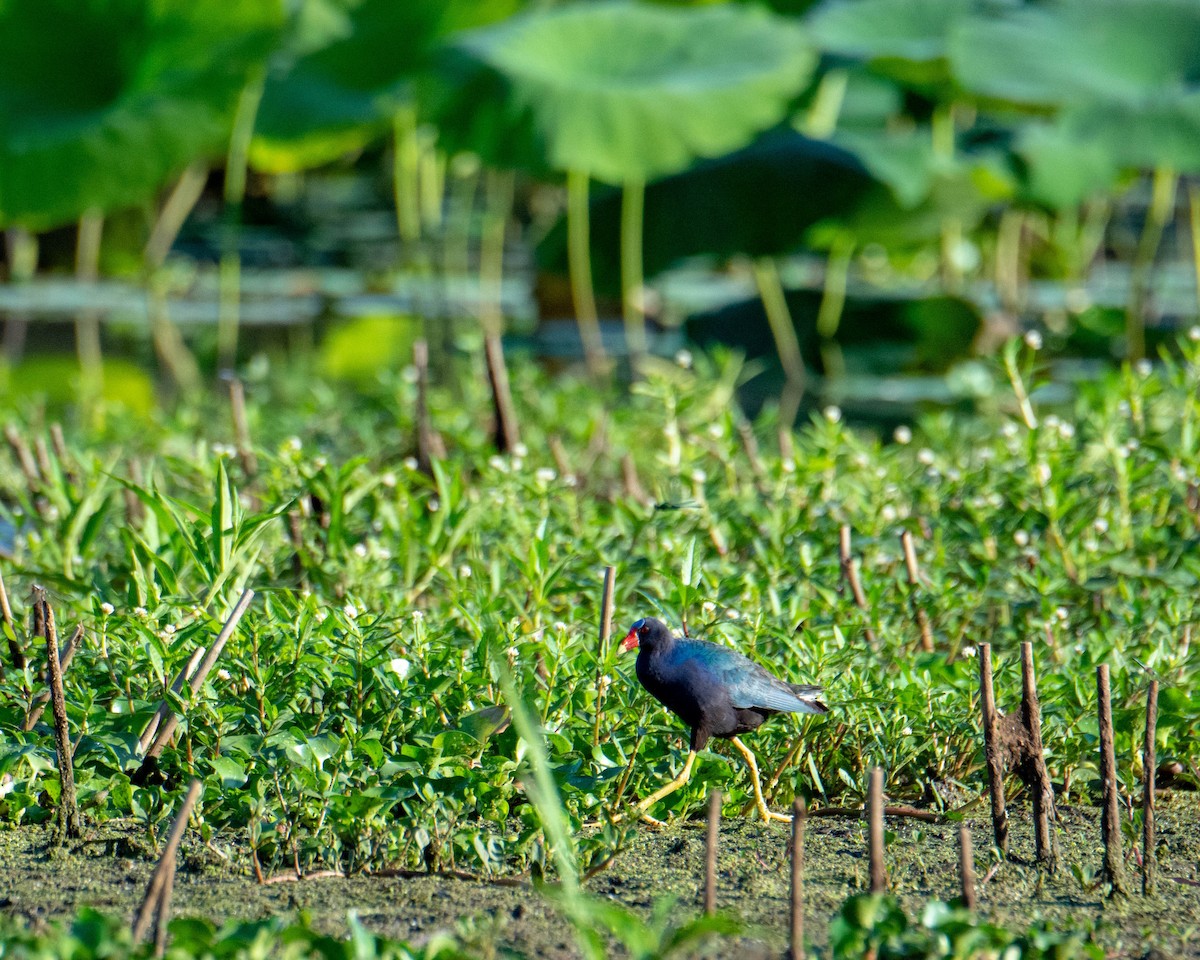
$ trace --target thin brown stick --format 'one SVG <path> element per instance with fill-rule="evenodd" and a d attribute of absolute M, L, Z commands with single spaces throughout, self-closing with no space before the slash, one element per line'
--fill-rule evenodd
<path fill-rule="evenodd" d="M 163 905 L 163 897 L 168 873 L 174 874 L 178 850 L 192 810 L 201 795 L 202 785 L 198 779 L 192 779 L 189 787 L 170 829 L 165 847 L 148 883 L 146 894 L 135 916 L 132 927 L 134 944 L 142 942 L 149 930 L 151 921 L 157 916 L 159 926 L 166 927 L 167 918 Z"/>
<path fill-rule="evenodd" d="M 46 640 L 52 711 L 61 790 L 56 813 L 56 831 L 60 838 L 74 839 L 81 835 L 81 826 L 76 794 L 72 757 L 73 753 L 66 710 L 57 634 L 53 612 L 43 587 L 33 586 L 33 601 L 35 608 L 41 608 L 37 618 Z"/>
<path fill-rule="evenodd" d="M 705 913 L 712 916 L 716 911 L 717 883 L 717 851 L 718 847 L 722 800 L 722 792 L 717 789 L 711 790 L 707 821 L 706 842 L 705 895 Z"/>
<path fill-rule="evenodd" d="M 608 657 L 608 649 L 612 628 L 614 594 L 615 586 L 615 566 L 609 565 L 604 569 L 600 615 L 600 624 L 595 685 L 595 695 L 596 699 L 594 715 L 593 746 L 599 745 L 604 693 L 604 670 Z"/>
<path fill-rule="evenodd" d="M 1033 644 L 1024 641 L 1021 645 L 1022 693 L 1022 719 L 1030 737 L 1031 755 L 1028 761 L 1033 785 L 1032 792 L 1033 810 L 1035 825 L 1035 845 L 1037 861 L 1051 873 L 1056 871 L 1058 858 L 1057 839 L 1052 830 L 1056 817 L 1053 787 L 1045 763 L 1041 729 L 1040 710 L 1033 659 Z"/>
<path fill-rule="evenodd" d="M 961 892 L 961 896 L 964 906 L 971 911 L 976 908 L 976 898 L 972 840 L 969 826 L 964 822 L 959 825 L 959 861 Z"/>
<path fill-rule="evenodd" d="M 938 824 L 947 822 L 947 817 L 943 814 L 933 811 L 916 809 L 910 806 L 896 805 L 885 805 L 883 809 L 886 817 L 909 819 Z M 806 815 L 810 818 L 829 818 L 864 819 L 868 814 L 866 806 L 858 807 L 848 807 L 828 806 L 809 809 Z"/>
<path fill-rule="evenodd" d="M 571 466 L 564 446 L 560 437 L 552 435 L 547 438 L 547 445 L 556 466 L 559 477 L 566 478 L 574 476 L 574 471 Z"/>
<path fill-rule="evenodd" d="M 873 767 L 870 772 L 867 807 L 868 817 L 869 846 L 870 891 L 874 893 L 886 893 L 887 883 L 887 875 L 884 857 L 884 812 L 883 796 L 884 772 L 881 767 Z"/>
<path fill-rule="evenodd" d="M 39 434 L 34 436 L 34 451 L 40 473 L 47 481 L 51 479 L 55 473 L 49 450 L 44 437 Z"/>
<path fill-rule="evenodd" d="M 925 610 L 920 605 L 917 599 L 917 590 L 920 585 L 920 573 L 912 535 L 910 531 L 906 530 L 901 533 L 901 541 L 906 567 L 907 581 L 912 590 L 912 604 L 921 635 L 921 644 L 923 652 L 933 652 L 934 644 L 931 626 Z"/>
<path fill-rule="evenodd" d="M 42 479 L 39 472 L 37 465 L 28 445 L 16 427 L 10 423 L 5 426 L 4 432 L 5 438 L 24 477 L 31 492 L 35 492 L 40 489 Z"/>
<path fill-rule="evenodd" d="M 145 751 L 156 735 L 163 721 L 171 711 L 169 701 L 164 699 L 142 734 L 139 741 L 139 749 Z M 193 652 L 186 665 L 177 675 L 171 686 L 171 690 L 177 695 L 182 691 L 184 683 L 194 674 L 201 659 L 206 652 L 205 646 L 199 646 Z"/>
<path fill-rule="evenodd" d="M 626 495 L 639 503 L 646 504 L 649 500 L 641 484 L 634 459 L 630 453 L 625 453 L 622 458 L 621 463 L 623 483 Z"/>
<path fill-rule="evenodd" d="M 849 525 L 842 525 L 839 534 L 839 558 L 842 576 L 850 588 L 856 606 L 865 613 L 869 613 L 869 608 L 861 582 L 857 562 L 852 553 L 851 534 L 851 529 Z M 864 629 L 864 636 L 869 643 L 874 643 L 876 638 L 874 631 L 868 622 Z"/>
<path fill-rule="evenodd" d="M 40 692 L 34 697 L 22 727 L 24 732 L 31 732 L 38 722 L 43 714 L 46 706 L 51 700 L 51 693 L 49 689 Z M 81 623 L 76 629 L 73 635 L 59 654 L 60 673 L 65 673 L 69 668 L 84 634 L 84 628 Z"/>
<path fill-rule="evenodd" d="M 52 447 L 62 468 L 69 478 L 73 479 L 70 469 L 70 458 L 61 424 L 57 421 L 52 421 L 49 426 Z"/>
<path fill-rule="evenodd" d="M 254 597 L 254 590 L 246 589 L 235 605 L 222 629 L 198 668 L 190 679 L 190 685 L 193 699 L 200 689 L 238 623 Z M 170 740 L 178 723 L 178 716 L 170 709 L 162 722 L 155 738 L 146 753 L 146 759 L 157 758 Z"/>
<path fill-rule="evenodd" d="M 175 857 L 173 855 L 170 869 L 165 871 L 156 914 L 155 929 L 155 957 L 162 958 L 165 954 L 168 934 L 170 913 L 176 869 Z"/>
<path fill-rule="evenodd" d="M 803 797 L 797 797 L 793 804 L 791 855 L 791 892 L 790 915 L 790 960 L 801 960 L 804 956 L 803 944 L 804 934 L 804 900 L 803 877 L 805 828 L 807 817 L 806 805 Z"/>
<path fill-rule="evenodd" d="M 424 473 L 432 475 L 432 461 L 444 458 L 445 450 L 441 438 L 432 426 L 428 397 L 429 385 L 429 354 L 428 345 L 425 340 L 417 340 L 413 346 L 413 362 L 416 373 L 417 399 L 415 415 L 417 432 L 417 454 L 418 468 Z"/>
<path fill-rule="evenodd" d="M 1107 664 L 1100 664 L 1097 669 L 1098 707 L 1100 750 L 1100 771 L 1103 789 L 1102 812 L 1102 836 L 1105 849 L 1101 876 L 1103 882 L 1110 885 L 1110 896 L 1122 895 L 1126 892 L 1124 885 L 1124 863 L 1119 816 L 1119 803 L 1112 718 L 1109 668 Z"/>
<path fill-rule="evenodd" d="M 231 416 L 239 460 L 246 477 L 254 477 L 257 472 L 257 461 L 252 446 L 246 410 L 245 391 L 242 381 L 237 376 L 230 376 L 228 382 Z"/>
<path fill-rule="evenodd" d="M 1147 692 L 1146 723 L 1143 750 L 1143 823 L 1142 890 L 1144 896 L 1151 896 L 1155 893 L 1156 881 L 1156 835 L 1155 814 L 1156 734 L 1158 691 L 1159 684 L 1157 679 L 1152 679 Z"/>
<path fill-rule="evenodd" d="M 0 616 L 3 620 L 10 659 L 15 669 L 23 670 L 27 663 L 26 657 L 20 641 L 3 578 L 0 571 Z"/>
<path fill-rule="evenodd" d="M 793 437 L 792 431 L 790 425 L 780 427 L 777 432 L 777 439 L 781 461 L 786 461 L 790 462 L 794 461 L 795 453 Z"/>
<path fill-rule="evenodd" d="M 503 349 L 502 339 L 498 333 L 487 333 L 484 339 L 485 362 L 492 393 L 495 418 L 494 444 L 498 452 L 505 453 L 512 451 L 520 442 L 520 433 L 516 410 L 512 397 Z"/>
<path fill-rule="evenodd" d="M 994 692 L 990 643 L 980 643 L 979 649 L 981 710 L 984 733 L 994 840 L 995 845 L 1001 854 L 1007 854 L 1008 844 L 1008 820 L 1006 812 L 1003 781 L 1004 771 L 998 732 L 998 723 Z"/>

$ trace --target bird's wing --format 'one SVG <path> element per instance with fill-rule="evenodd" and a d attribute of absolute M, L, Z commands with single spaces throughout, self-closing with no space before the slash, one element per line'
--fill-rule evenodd
<path fill-rule="evenodd" d="M 686 654 L 701 661 L 719 679 L 729 692 L 732 705 L 740 709 L 757 708 L 781 712 L 826 713 L 828 708 L 818 699 L 822 688 L 813 686 L 801 686 L 797 688 L 776 677 L 736 650 L 709 642 L 691 641 Z"/>

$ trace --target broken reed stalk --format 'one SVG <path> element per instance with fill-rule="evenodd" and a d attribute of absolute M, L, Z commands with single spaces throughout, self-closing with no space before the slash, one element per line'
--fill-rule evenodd
<path fill-rule="evenodd" d="M 198 693 L 232 633 L 254 597 L 254 590 L 246 589 L 235 605 L 221 631 L 201 663 L 189 681 L 193 698 Z M 178 725 L 178 717 L 169 707 L 155 737 L 146 753 L 143 767 L 149 759 L 159 757 Z"/>
<path fill-rule="evenodd" d="M 73 765 L 73 753 L 67 718 L 57 635 L 53 612 L 43 587 L 33 586 L 33 599 L 35 619 L 46 641 L 51 700 L 60 783 L 60 797 L 56 812 L 56 832 L 59 838 L 78 838 L 81 834 L 81 825 L 76 795 Z"/>
<path fill-rule="evenodd" d="M 649 500 L 641 484 L 634 459 L 630 453 L 624 453 L 621 462 L 623 483 L 626 495 L 639 503 L 646 504 Z"/>
<path fill-rule="evenodd" d="M 1002 855 L 1007 854 L 1008 842 L 1008 820 L 1005 805 L 1003 778 L 1004 771 L 998 732 L 998 722 L 994 692 L 990 643 L 980 643 L 978 648 L 980 669 L 980 694 L 991 807 L 991 812 L 995 845 Z"/>
<path fill-rule="evenodd" d="M 22 728 L 24 732 L 30 732 L 38 722 L 43 714 L 46 706 L 51 700 L 51 691 L 47 689 L 39 693 L 32 701 L 24 722 Z M 81 623 L 76 629 L 73 635 L 59 654 L 60 674 L 64 673 L 69 668 L 84 634 L 84 628 Z"/>
<path fill-rule="evenodd" d="M 249 479 L 257 474 L 257 461 L 252 447 L 246 409 L 244 384 L 237 376 L 229 376 L 228 381 L 231 416 L 239 461 L 245 474 Z"/>
<path fill-rule="evenodd" d="M 960 823 L 959 830 L 959 861 L 961 896 L 964 906 L 969 910 L 974 910 L 976 906 L 976 898 L 972 840 L 969 826 L 965 823 Z"/>
<path fill-rule="evenodd" d="M 433 428 L 429 408 L 428 394 L 429 388 L 429 352 L 427 342 L 423 339 L 415 342 L 413 346 L 413 362 L 416 373 L 417 398 L 415 415 L 417 431 L 417 453 L 418 469 L 427 474 L 432 475 L 432 461 L 444 458 L 445 452 L 441 438 Z"/>
<path fill-rule="evenodd" d="M 1116 773 L 1115 751 L 1112 718 L 1109 668 L 1107 664 L 1100 664 L 1097 669 L 1098 707 L 1100 750 L 1100 772 L 1103 790 L 1102 809 L 1102 835 L 1104 846 L 1104 854 L 1101 877 L 1103 882 L 1109 884 L 1111 896 L 1125 894 L 1123 857 L 1119 817 L 1119 800 Z"/>
<path fill-rule="evenodd" d="M 1058 858 L 1057 839 L 1052 829 L 1056 816 L 1053 787 L 1045 763 L 1041 729 L 1040 710 L 1033 659 L 1033 644 L 1025 641 L 1021 644 L 1022 700 L 1022 720 L 1030 735 L 1031 755 L 1027 761 L 1033 783 L 1032 798 L 1035 827 L 1036 860 L 1052 874 L 1056 871 Z"/>
<path fill-rule="evenodd" d="M 722 792 L 716 789 L 711 791 L 707 821 L 706 840 L 705 899 L 705 914 L 712 916 L 716 911 L 717 867 L 717 857 L 722 801 Z"/>
<path fill-rule="evenodd" d="M 804 902 L 803 885 L 804 841 L 807 816 L 806 805 L 803 797 L 797 797 L 793 804 L 793 811 L 791 847 L 791 886 L 789 954 L 791 960 L 800 960 L 804 957 L 803 942 L 803 910 Z"/>
<path fill-rule="evenodd" d="M 145 508 L 135 490 L 125 486 L 123 494 L 127 524 L 131 527 L 136 528 L 140 527 L 145 517 Z M 144 476 L 140 459 L 134 458 L 129 461 L 127 466 L 130 483 L 134 486 L 140 488 L 144 487 Z"/>
<path fill-rule="evenodd" d="M 34 436 L 34 451 L 40 474 L 48 481 L 54 476 L 55 470 L 51 459 L 49 450 L 44 437 L 39 434 Z"/>
<path fill-rule="evenodd" d="M 32 493 L 40 489 L 41 479 L 36 462 L 29 447 L 14 424 L 6 424 L 4 431 L 5 438 Z"/>
<path fill-rule="evenodd" d="M 857 562 L 852 554 L 851 535 L 851 527 L 845 524 L 840 527 L 839 542 L 839 558 L 842 576 L 850 588 L 855 604 L 864 614 L 868 612 L 868 604 L 861 583 Z M 864 636 L 869 643 L 874 643 L 876 638 L 873 630 L 869 623 L 864 627 Z"/>
<path fill-rule="evenodd" d="M 870 772 L 867 806 L 869 841 L 870 892 L 875 893 L 886 893 L 887 875 L 884 857 L 884 836 L 883 795 L 884 773 L 882 767 L 873 767 Z"/>
<path fill-rule="evenodd" d="M 519 424 L 511 392 L 501 337 L 496 333 L 485 334 L 484 343 L 485 361 L 493 398 L 495 418 L 494 444 L 498 452 L 505 453 L 512 451 L 520 442 Z"/>
<path fill-rule="evenodd" d="M 27 662 L 24 651 L 18 639 L 18 635 L 2 573 L 0 573 L 0 617 L 2 617 L 10 658 L 14 668 L 18 670 L 23 670 Z"/>
<path fill-rule="evenodd" d="M 139 741 L 139 749 L 145 751 L 156 735 L 163 721 L 171 711 L 169 701 L 164 699 L 142 734 Z M 177 695 L 181 693 L 184 683 L 190 680 L 207 649 L 203 646 L 199 646 L 193 652 L 187 664 L 177 675 L 171 686 L 171 690 Z"/>
<path fill-rule="evenodd" d="M 559 477 L 566 478 L 574 476 L 574 472 L 571 466 L 561 439 L 556 435 L 552 435 L 547 438 L 547 445 L 555 464 Z"/>
<path fill-rule="evenodd" d="M 593 746 L 599 745 L 604 689 L 603 685 L 604 671 L 608 657 L 608 647 L 612 628 L 613 608 L 615 584 L 615 567 L 610 565 L 604 569 L 600 617 L 600 625 L 595 686 L 596 701 L 594 715 Z"/>
<path fill-rule="evenodd" d="M 1142 894 L 1149 897 L 1155 893 L 1156 881 L 1156 828 L 1154 819 L 1156 762 L 1156 733 L 1158 690 L 1158 679 L 1152 679 L 1147 692 L 1146 723 L 1143 750 L 1143 823 Z"/>
<path fill-rule="evenodd" d="M 171 826 L 163 853 L 151 875 L 143 901 L 135 916 L 132 927 L 134 945 L 140 943 L 146 937 L 152 918 L 156 923 L 156 940 L 163 936 L 162 932 L 167 925 L 170 900 L 169 877 L 173 879 L 176 866 L 177 852 L 191 813 L 202 792 L 201 782 L 197 779 L 192 779 L 181 806 Z"/>
<path fill-rule="evenodd" d="M 64 475 L 73 484 L 77 479 L 72 468 L 63 430 L 61 424 L 57 421 L 53 421 L 49 427 L 51 443 Z"/>
<path fill-rule="evenodd" d="M 934 648 L 932 629 L 926 612 L 917 600 L 917 590 L 920 585 L 920 573 L 911 531 L 906 530 L 901 533 L 901 543 L 905 561 L 907 581 L 912 590 L 912 604 L 921 635 L 921 647 L 924 652 L 932 652 Z"/>

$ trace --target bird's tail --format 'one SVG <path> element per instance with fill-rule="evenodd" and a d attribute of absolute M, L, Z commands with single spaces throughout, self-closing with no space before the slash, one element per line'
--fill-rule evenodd
<path fill-rule="evenodd" d="M 820 685 L 791 684 L 791 689 L 806 708 L 796 712 L 802 712 L 814 714 L 826 714 L 829 710 L 828 706 L 820 699 L 823 694 L 823 689 Z"/>

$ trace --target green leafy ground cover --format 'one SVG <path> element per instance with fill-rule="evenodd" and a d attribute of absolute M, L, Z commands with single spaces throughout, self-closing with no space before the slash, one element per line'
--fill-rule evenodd
<path fill-rule="evenodd" d="M 236 453 L 227 411 L 216 399 L 185 403 L 151 421 L 110 411 L 90 423 L 67 423 L 67 458 L 48 453 L 44 479 L 31 485 L 11 459 L 0 462 L 0 501 L 16 541 L 3 569 L 24 644 L 30 584 L 49 587 L 63 635 L 82 622 L 88 631 L 66 683 L 81 800 L 93 821 L 126 820 L 155 847 L 190 775 L 206 786 L 192 829 L 199 841 L 223 845 L 240 871 L 255 857 L 264 871 L 464 870 L 484 877 L 562 875 L 527 787 L 528 740 L 498 723 L 508 673 L 544 732 L 548 763 L 585 871 L 636 843 L 639 833 L 609 818 L 675 773 L 684 758 L 685 732 L 636 686 L 630 661 L 597 640 L 601 571 L 616 566 L 617 624 L 651 613 L 743 650 L 794 681 L 825 683 L 833 710 L 826 718 L 777 718 L 752 737 L 776 807 L 803 791 L 815 804 L 860 804 L 868 766 L 885 766 L 890 797 L 953 811 L 983 791 L 974 646 L 995 644 L 1000 707 L 1013 710 L 1019 694 L 1018 642 L 1035 641 L 1048 763 L 1067 806 L 1093 800 L 1096 762 L 1095 664 L 1112 667 L 1119 771 L 1126 797 L 1138 797 L 1141 697 L 1151 672 L 1162 680 L 1158 752 L 1180 786 L 1195 786 L 1200 750 L 1191 635 L 1198 567 L 1197 346 L 1188 340 L 1176 359 L 1081 387 L 1070 408 L 1039 410 L 1037 351 L 1014 343 L 1004 359 L 1015 388 L 1009 401 L 974 418 L 935 413 L 892 438 L 848 427 L 832 408 L 780 445 L 769 415 L 754 426 L 758 450 L 751 455 L 731 399 L 742 369 L 728 358 L 698 360 L 699 371 L 662 362 L 627 394 L 547 378 L 521 362 L 512 369 L 526 446 L 500 456 L 490 450 L 484 378 L 462 369 L 433 394 L 433 417 L 449 451 L 428 477 L 415 468 L 414 379 L 402 371 L 353 394 L 316 378 L 260 373 L 248 383 L 255 472 Z M 47 721 L 22 733 L 25 710 L 42 685 L 35 669 L 8 668 L 0 688 L 0 819 L 15 828 L 48 821 L 58 794 Z M 208 644 L 245 586 L 259 594 L 161 761 L 162 782 L 133 785 L 139 733 L 197 644 Z M 661 818 L 698 814 L 710 785 L 725 790 L 727 817 L 748 807 L 749 782 L 741 765 L 718 747 L 702 756 L 698 778 L 654 809 Z M 842 588 L 837 546 L 841 525 L 852 527 L 868 603 L 862 612 Z M 913 532 L 925 582 L 908 587 L 898 536 Z M 50 413 L 22 410 L 18 429 L 39 436 Z M 921 653 L 916 608 L 931 621 L 935 652 Z M 628 453 L 639 482 L 625 480 Z"/>

